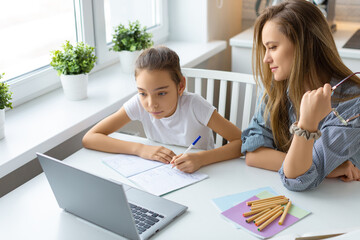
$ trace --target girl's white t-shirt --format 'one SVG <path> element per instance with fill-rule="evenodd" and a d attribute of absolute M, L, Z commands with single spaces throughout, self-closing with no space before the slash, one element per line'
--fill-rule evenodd
<path fill-rule="evenodd" d="M 209 150 L 214 148 L 214 139 L 212 130 L 207 125 L 215 109 L 216 108 L 199 95 L 192 93 L 184 92 L 179 98 L 177 108 L 173 115 L 167 118 L 157 119 L 147 112 L 142 106 L 138 94 L 134 96 L 124 104 L 124 109 L 131 120 L 138 120 L 142 122 L 146 136 L 148 139 L 165 144 L 188 147 L 200 134 L 201 138 L 196 144 L 194 148 Z"/>

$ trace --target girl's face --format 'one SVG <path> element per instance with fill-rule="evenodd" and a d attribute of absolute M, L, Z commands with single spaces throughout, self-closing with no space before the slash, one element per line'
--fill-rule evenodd
<path fill-rule="evenodd" d="M 271 70 L 276 81 L 281 81 L 285 80 L 289 78 L 292 67 L 295 49 L 292 43 L 284 34 L 279 31 L 279 27 L 276 23 L 272 21 L 265 22 L 262 32 L 262 42 L 266 49 L 266 52 L 264 57 L 263 62 L 268 64 Z"/>
<path fill-rule="evenodd" d="M 141 103 L 144 109 L 151 114 L 154 118 L 159 119 L 171 116 L 175 112 L 177 107 L 178 97 L 182 95 L 185 87 L 185 81 L 183 78 L 178 87 L 175 83 L 171 78 L 170 73 L 166 71 L 156 70 L 151 71 L 145 70 L 141 70 L 138 74 L 136 78 L 136 82 Z"/>

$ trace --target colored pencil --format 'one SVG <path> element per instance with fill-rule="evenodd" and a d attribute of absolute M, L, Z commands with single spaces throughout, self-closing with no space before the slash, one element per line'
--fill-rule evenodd
<path fill-rule="evenodd" d="M 253 204 L 253 203 L 257 204 L 255 203 L 259 203 L 271 200 L 284 198 L 286 196 L 281 195 L 279 196 L 272 197 L 261 199 L 255 200 L 247 202 L 245 203 L 249 206 Z"/>
<path fill-rule="evenodd" d="M 274 207 L 263 207 L 265 208 L 261 208 L 256 210 L 243 213 L 243 216 L 246 217 L 252 215 L 253 215 L 262 211 L 266 209 L 270 209 Z"/>
<path fill-rule="evenodd" d="M 269 219 L 258 227 L 258 231 L 261 231 L 272 222 L 278 217 L 282 214 L 282 210 L 280 210 Z"/>
<path fill-rule="evenodd" d="M 267 213 L 260 217 L 254 220 L 255 225 L 258 226 L 264 222 L 268 219 L 270 218 L 276 213 L 280 210 L 283 210 L 284 208 L 285 207 L 278 206 L 277 207 L 273 209 Z"/>
<path fill-rule="evenodd" d="M 284 197 L 283 198 L 275 199 L 271 199 L 266 201 L 260 202 L 258 202 L 252 203 L 250 207 L 255 206 L 257 206 L 271 203 L 278 202 L 286 200 L 290 200 L 288 198 Z"/>
<path fill-rule="evenodd" d="M 265 213 L 271 210 L 269 209 L 271 208 L 267 209 L 266 209 L 252 216 L 247 219 L 246 218 L 246 222 L 248 222 L 248 223 L 253 221 L 255 219 L 259 217 Z"/>
<path fill-rule="evenodd" d="M 289 199 L 286 198 L 286 199 L 274 201 L 268 202 L 261 204 L 252 205 L 250 208 L 252 210 L 254 210 L 264 207 L 271 205 L 277 204 L 278 205 L 284 204 L 288 203 Z"/>
<path fill-rule="evenodd" d="M 286 206 L 282 215 L 278 223 L 280 225 L 282 225 L 287 214 L 291 206 L 291 201 L 289 201 Z"/>
<path fill-rule="evenodd" d="M 274 208 L 275 207 L 281 205 L 279 204 L 273 203 L 275 204 L 269 204 L 269 205 L 254 209 L 251 209 L 251 211 L 256 211 L 260 209 Z"/>

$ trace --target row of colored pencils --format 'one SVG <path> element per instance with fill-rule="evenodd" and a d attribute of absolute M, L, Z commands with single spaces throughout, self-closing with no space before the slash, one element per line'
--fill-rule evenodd
<path fill-rule="evenodd" d="M 258 231 L 261 231 L 272 222 L 279 217 L 281 218 L 277 224 L 282 225 L 289 210 L 291 206 L 291 201 L 287 198 L 282 195 L 278 196 L 267 198 L 246 202 L 246 204 L 249 206 L 251 211 L 243 213 L 244 217 L 252 216 L 248 218 L 245 221 L 249 223 L 253 222 L 258 227 Z M 282 205 L 286 204 L 285 209 Z"/>

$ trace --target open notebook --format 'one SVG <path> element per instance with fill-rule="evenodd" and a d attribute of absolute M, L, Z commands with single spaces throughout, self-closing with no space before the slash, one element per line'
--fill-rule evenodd
<path fill-rule="evenodd" d="M 200 172 L 196 172 L 191 174 L 182 172 L 175 168 L 171 168 L 172 164 L 164 164 L 160 162 L 144 159 L 133 155 L 118 154 L 102 159 L 103 163 L 110 167 L 136 184 L 148 192 L 159 196 L 200 181 L 208 177 L 208 175 Z"/>

